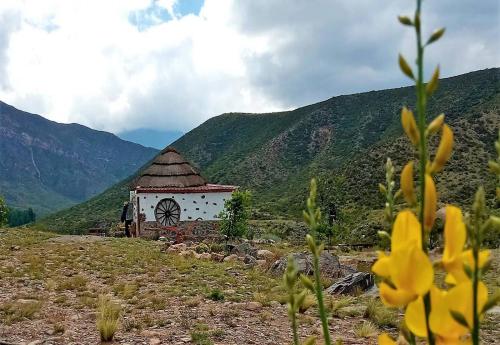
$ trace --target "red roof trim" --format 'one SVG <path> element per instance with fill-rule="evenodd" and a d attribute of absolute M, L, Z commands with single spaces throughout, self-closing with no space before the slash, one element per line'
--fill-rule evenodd
<path fill-rule="evenodd" d="M 228 185 L 224 185 L 206 184 L 208 185 L 193 187 L 176 187 L 154 188 L 146 188 L 138 187 L 135 189 L 136 193 L 175 193 L 179 194 L 192 193 L 200 193 L 223 192 L 232 192 L 238 188 L 237 186 Z"/>

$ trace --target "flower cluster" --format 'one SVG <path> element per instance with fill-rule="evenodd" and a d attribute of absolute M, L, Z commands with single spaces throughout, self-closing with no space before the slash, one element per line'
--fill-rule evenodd
<path fill-rule="evenodd" d="M 416 337 L 426 339 L 429 344 L 479 344 L 480 322 L 485 312 L 498 302 L 498 296 L 488 297 L 488 289 L 481 279 L 488 266 L 491 254 L 489 250 L 481 250 L 481 235 L 490 228 L 498 226 L 499 220 L 495 217 L 487 217 L 484 191 L 481 187 L 477 193 L 470 217 L 464 217 L 460 208 L 450 205 L 445 208 L 444 250 L 440 259 L 433 263 L 428 253 L 428 240 L 436 219 L 437 195 L 434 176 L 443 170 L 452 153 L 454 138 L 453 130 L 445 123 L 444 113 L 439 115 L 427 125 L 426 116 L 427 98 L 437 89 L 439 78 L 439 66 L 427 84 L 423 80 L 423 64 L 424 48 L 439 39 L 444 33 L 444 29 L 435 30 L 426 43 L 422 44 L 420 9 L 422 0 L 417 0 L 417 9 L 413 18 L 402 16 L 398 18 L 403 25 L 414 27 L 417 37 L 417 62 L 418 74 L 414 72 L 403 56 L 399 55 L 399 65 L 404 74 L 415 81 L 417 93 L 417 119 L 412 111 L 406 107 L 402 108 L 401 117 L 402 126 L 410 142 L 418 153 L 419 193 L 415 189 L 414 174 L 415 161 L 408 162 L 402 170 L 400 184 L 402 193 L 408 207 L 397 215 L 392 226 L 390 254 L 380 251 L 372 270 L 381 280 L 379 286 L 381 299 L 386 306 L 404 308 L 404 320 L 409 333 L 406 340 L 412 344 L 416 344 Z M 428 138 L 440 132 L 441 136 L 438 148 L 432 160 L 428 156 Z M 446 272 L 445 282 L 449 289 L 440 289 L 435 282 L 435 267 L 442 267 Z M 397 344 L 386 333 L 379 336 L 379 344 Z M 500 165 L 490 162 L 490 168 L 495 172 Z M 496 146 L 500 153 L 500 143 Z"/>

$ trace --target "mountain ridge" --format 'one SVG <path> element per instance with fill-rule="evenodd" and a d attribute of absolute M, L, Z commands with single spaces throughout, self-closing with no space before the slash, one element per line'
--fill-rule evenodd
<path fill-rule="evenodd" d="M 157 150 L 143 147 L 137 144 L 124 141 L 112 133 L 92 129 L 83 125 L 74 123 L 64 124 L 49 120 L 40 115 L 26 112 L 0 101 L 0 192 L 11 207 L 22 208 L 32 207 L 39 214 L 44 214 L 64 208 L 83 201 L 101 192 L 108 187 L 131 174 L 149 159 L 156 154 Z"/>
<path fill-rule="evenodd" d="M 258 114 L 240 113 L 226 113 L 211 118 L 171 144 L 197 166 L 212 183 L 231 183 L 254 191 L 256 217 L 299 217 L 307 195 L 308 181 L 313 176 L 320 176 L 320 186 L 325 191 L 336 189 L 339 193 L 324 193 L 322 203 L 334 202 L 340 205 L 348 224 L 355 226 L 362 220 L 377 214 L 384 202 L 377 191 L 377 183 L 384 181 L 385 158 L 391 157 L 399 169 L 411 151 L 403 135 L 400 123 L 400 111 L 403 104 L 412 107 L 415 102 L 414 87 L 409 86 L 333 97 L 314 104 L 283 112 Z M 453 180 L 468 176 L 489 186 L 485 162 L 493 150 L 493 144 L 500 122 L 500 68 L 492 68 L 443 79 L 437 92 L 429 101 L 428 109 L 429 119 L 445 111 L 447 121 L 456 132 L 457 140 L 467 140 L 471 150 L 476 152 L 479 160 L 461 144 L 450 163 L 451 169 L 437 182 L 443 185 L 443 199 L 465 203 L 471 199 L 466 190 L 452 196 Z M 126 198 L 127 187 L 125 183 L 120 183 L 94 199 L 79 206 L 95 212 L 96 220 L 110 222 L 117 219 L 116 213 L 103 201 L 111 196 Z M 63 230 L 67 226 L 80 231 L 91 223 L 71 221 L 71 214 L 78 218 L 78 206 L 67 212 L 63 212 L 46 220 L 45 224 Z M 475 163 L 459 172 L 457 167 L 469 161 Z M 97 207 L 104 209 L 100 214 Z M 114 208 L 119 202 L 113 201 Z"/>

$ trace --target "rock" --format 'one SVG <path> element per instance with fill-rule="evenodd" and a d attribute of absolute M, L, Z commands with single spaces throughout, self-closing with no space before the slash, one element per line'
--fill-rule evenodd
<path fill-rule="evenodd" d="M 152 338 L 150 339 L 149 340 L 149 345 L 157 345 L 161 344 L 161 340 L 158 338 Z"/>
<path fill-rule="evenodd" d="M 267 261 L 265 260 L 256 260 L 256 265 L 260 267 L 262 267 L 266 265 L 267 263 Z"/>
<path fill-rule="evenodd" d="M 258 302 L 253 301 L 251 302 L 246 303 L 245 308 L 247 310 L 252 311 L 256 311 L 261 309 L 262 308 L 262 304 Z"/>
<path fill-rule="evenodd" d="M 255 265 L 257 260 L 253 256 L 246 254 L 243 260 L 243 261 L 245 264 L 253 266 Z"/>
<path fill-rule="evenodd" d="M 326 290 L 327 293 L 332 294 L 353 294 L 357 292 L 365 291 L 374 285 L 374 278 L 372 274 L 364 272 L 357 272 L 348 275 L 345 277 L 337 281 L 328 288 Z"/>
<path fill-rule="evenodd" d="M 184 257 L 195 257 L 197 253 L 196 253 L 192 250 L 184 250 L 179 253 L 179 256 Z"/>
<path fill-rule="evenodd" d="M 250 255 L 256 257 L 257 253 L 257 249 L 251 246 L 251 244 L 247 242 L 245 242 L 233 247 L 230 251 L 231 254 L 238 254 L 236 255 L 241 256 Z"/>
<path fill-rule="evenodd" d="M 203 253 L 199 255 L 199 259 L 204 260 L 210 260 L 211 258 L 211 254 L 209 253 Z"/>
<path fill-rule="evenodd" d="M 225 255 L 216 253 L 212 253 L 210 254 L 211 258 L 212 261 L 221 262 L 224 260 L 224 256 Z"/>
<path fill-rule="evenodd" d="M 323 250 L 320 257 L 320 269 L 323 276 L 331 278 L 339 278 L 344 276 L 344 272 L 343 268 L 340 264 L 338 256 L 332 254 Z M 299 273 L 306 275 L 312 275 L 313 273 L 312 254 L 305 252 L 300 253 L 293 253 L 292 255 L 296 262 Z M 286 269 L 288 257 L 283 257 L 276 261 L 275 261 L 269 270 L 273 275 L 282 275 Z"/>
<path fill-rule="evenodd" d="M 224 257 L 223 261 L 226 262 L 234 262 L 238 260 L 238 256 L 235 254 L 231 254 L 231 255 Z"/>
<path fill-rule="evenodd" d="M 274 253 L 268 250 L 262 249 L 257 251 L 256 255 L 258 259 L 262 259 L 264 260 L 269 259 L 274 257 Z"/>
<path fill-rule="evenodd" d="M 166 251 L 168 253 L 177 252 L 181 252 L 186 250 L 187 249 L 187 245 L 184 243 L 178 243 L 180 244 L 175 244 L 168 247 Z"/>

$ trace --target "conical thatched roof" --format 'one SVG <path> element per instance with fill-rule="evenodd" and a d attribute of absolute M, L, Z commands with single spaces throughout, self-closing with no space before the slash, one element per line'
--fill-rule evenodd
<path fill-rule="evenodd" d="M 160 188 L 171 187 L 182 188 L 203 186 L 207 184 L 206 180 L 200 175 L 199 171 L 195 168 L 187 161 L 172 147 L 167 147 L 157 156 L 149 167 L 145 169 L 136 182 L 136 187 L 151 188 Z"/>

